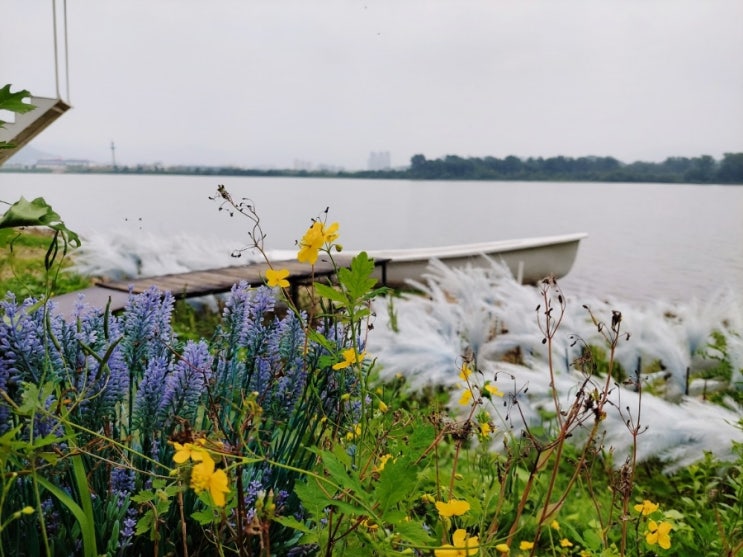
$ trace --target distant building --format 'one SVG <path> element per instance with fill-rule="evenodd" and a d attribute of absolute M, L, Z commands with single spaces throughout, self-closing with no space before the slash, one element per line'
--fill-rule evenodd
<path fill-rule="evenodd" d="M 34 166 L 35 168 L 52 170 L 53 171 L 62 172 L 69 169 L 89 168 L 91 164 L 90 160 L 76 159 L 67 159 L 56 158 L 52 159 L 41 159 L 37 160 Z"/>
<path fill-rule="evenodd" d="M 313 167 L 312 163 L 309 161 L 299 159 L 295 159 L 293 165 L 293 169 L 296 171 L 311 171 Z"/>
<path fill-rule="evenodd" d="M 391 167 L 391 160 L 389 151 L 381 151 L 379 152 L 371 152 L 369 156 L 368 163 L 368 170 L 374 171 L 383 170 L 389 170 Z"/>

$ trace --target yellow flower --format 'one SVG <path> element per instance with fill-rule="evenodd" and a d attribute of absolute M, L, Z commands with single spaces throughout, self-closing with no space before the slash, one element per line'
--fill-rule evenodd
<path fill-rule="evenodd" d="M 503 543 L 502 543 L 495 546 L 496 551 L 500 553 L 506 554 L 510 553 L 510 548 L 507 544 Z"/>
<path fill-rule="evenodd" d="M 172 443 L 176 451 L 173 457 L 174 462 L 181 465 L 190 459 L 194 461 L 202 461 L 205 455 L 208 456 L 208 454 L 203 447 L 204 441 L 202 438 L 196 442 L 199 444 L 189 443 L 181 444 L 176 442 Z"/>
<path fill-rule="evenodd" d="M 520 550 L 530 550 L 534 547 L 534 543 L 529 541 L 521 541 L 519 547 Z"/>
<path fill-rule="evenodd" d="M 469 388 L 464 391 L 459 400 L 459 404 L 462 405 L 469 405 L 473 397 L 472 391 Z"/>
<path fill-rule="evenodd" d="M 207 490 L 216 506 L 223 507 L 226 501 L 225 494 L 229 493 L 228 480 L 227 476 L 224 470 L 220 469 L 215 469 L 215 464 L 213 460 L 206 452 L 203 459 L 193 467 L 191 474 L 191 486 L 198 494 L 202 491 Z"/>
<path fill-rule="evenodd" d="M 489 423 L 485 422 L 479 425 L 480 431 L 481 436 L 486 437 L 491 433 L 492 429 Z"/>
<path fill-rule="evenodd" d="M 504 394 L 498 387 L 489 383 L 487 383 L 484 387 L 487 392 L 488 393 L 492 396 L 494 396 L 502 398 Z"/>
<path fill-rule="evenodd" d="M 379 525 L 374 522 L 370 519 L 369 518 L 365 518 L 360 522 L 361 526 L 365 528 L 370 532 L 374 532 L 378 530 L 379 529 Z"/>
<path fill-rule="evenodd" d="M 558 531 L 560 530 L 560 526 L 557 520 L 553 520 L 550 525 L 551 528 Z"/>
<path fill-rule="evenodd" d="M 329 245 L 338 238 L 338 223 L 334 223 L 326 228 L 324 224 L 318 220 L 313 223 L 302 238 L 297 258 L 301 262 L 306 262 L 314 265 L 317 260 L 319 251 L 325 245 Z"/>
<path fill-rule="evenodd" d="M 365 359 L 366 352 L 362 352 L 361 354 L 357 354 L 356 350 L 354 348 L 350 348 L 342 352 L 344 360 L 333 365 L 331 369 L 339 370 L 361 362 Z"/>
<path fill-rule="evenodd" d="M 388 405 L 382 401 L 379 401 L 378 406 L 378 410 L 379 408 L 380 412 L 385 413 L 388 411 Z"/>
<path fill-rule="evenodd" d="M 465 557 L 475 555 L 479 552 L 479 545 L 478 536 L 469 537 L 465 529 L 457 529 L 452 536 L 453 545 L 447 544 L 438 549 L 434 550 L 435 557 Z"/>
<path fill-rule="evenodd" d="M 657 523 L 651 519 L 648 524 L 648 531 L 646 536 L 646 540 L 649 545 L 653 545 L 657 543 L 662 549 L 669 549 L 671 546 L 671 542 L 669 533 L 672 528 L 671 524 L 663 521 L 659 523 Z"/>
<path fill-rule="evenodd" d="M 373 467 L 373 471 L 378 473 L 382 471 L 383 470 L 385 466 L 387 461 L 393 456 L 390 453 L 383 455 L 379 458 L 379 463 L 377 466 Z"/>
<path fill-rule="evenodd" d="M 361 426 L 360 424 L 355 424 L 355 425 L 352 430 L 347 432 L 346 434 L 346 438 L 348 441 L 352 441 L 356 438 L 360 436 L 362 431 Z"/>
<path fill-rule="evenodd" d="M 460 373 L 459 376 L 461 379 L 466 381 L 469 376 L 470 376 L 472 372 L 467 363 L 463 363 L 461 367 Z"/>
<path fill-rule="evenodd" d="M 560 546 L 564 548 L 571 547 L 573 546 L 573 544 L 569 539 L 565 538 L 563 538 L 560 542 Z"/>
<path fill-rule="evenodd" d="M 634 508 L 636 511 L 641 512 L 644 517 L 658 510 L 659 505 L 652 502 L 646 499 L 640 504 L 635 505 Z"/>
<path fill-rule="evenodd" d="M 470 505 L 467 501 L 452 499 L 448 502 L 437 501 L 435 504 L 440 516 L 444 517 L 459 516 L 470 510 Z"/>
<path fill-rule="evenodd" d="M 266 270 L 265 275 L 268 287 L 277 287 L 284 288 L 289 287 L 290 284 L 287 278 L 289 275 L 289 269 L 283 269 L 275 270 L 270 268 Z"/>

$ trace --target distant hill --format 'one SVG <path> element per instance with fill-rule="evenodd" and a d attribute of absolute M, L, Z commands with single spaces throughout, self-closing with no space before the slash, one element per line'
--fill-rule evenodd
<path fill-rule="evenodd" d="M 27 166 L 34 165 L 38 160 L 45 159 L 51 159 L 58 158 L 58 155 L 51 154 L 37 149 L 30 145 L 27 145 L 5 162 L 4 166 L 8 167 L 15 166 Z"/>

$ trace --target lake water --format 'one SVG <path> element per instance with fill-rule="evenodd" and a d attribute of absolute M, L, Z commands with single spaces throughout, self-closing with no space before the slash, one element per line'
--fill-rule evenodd
<path fill-rule="evenodd" d="M 209 197 L 215 193 L 217 184 L 224 184 L 235 198 L 250 197 L 261 219 L 268 249 L 292 249 L 312 219 L 330 206 L 329 219 L 341 223 L 341 241 L 347 248 L 372 249 L 440 245 L 580 232 L 590 234 L 581 244 L 573 271 L 560 282 L 566 294 L 616 297 L 635 301 L 704 299 L 723 287 L 737 289 L 743 286 L 743 186 L 519 182 L 477 182 L 375 181 L 371 180 L 123 175 L 28 174 L 0 173 L 0 201 L 14 202 L 22 195 L 29 199 L 42 195 L 60 214 L 70 228 L 89 238 L 117 231 L 130 237 L 179 236 L 187 250 L 190 239 L 211 243 L 218 252 L 248 244 L 249 223 L 242 217 L 229 218 Z"/>

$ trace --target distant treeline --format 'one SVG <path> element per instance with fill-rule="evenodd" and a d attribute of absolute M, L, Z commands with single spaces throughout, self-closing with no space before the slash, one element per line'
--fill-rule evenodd
<path fill-rule="evenodd" d="M 106 167 L 91 167 L 69 166 L 55 171 L 74 173 L 164 174 L 224 176 L 273 176 L 435 180 L 563 181 L 695 183 L 743 184 L 743 153 L 726 153 L 720 161 L 706 155 L 692 158 L 682 157 L 671 157 L 660 163 L 644 162 L 624 163 L 612 157 L 587 157 L 573 158 L 561 156 L 546 158 L 519 158 L 511 155 L 503 159 L 493 157 L 467 158 L 452 155 L 430 160 L 421 154 L 413 155 L 408 168 L 368 171 L 263 169 L 205 166 L 173 166 L 169 167 L 145 165 Z M 53 172 L 48 168 L 28 166 L 23 168 L 0 168 L 0 172 Z"/>
<path fill-rule="evenodd" d="M 558 181 L 636 182 L 705 183 L 743 183 L 743 153 L 726 153 L 720 162 L 707 155 L 693 158 L 681 157 L 671 157 L 660 163 L 643 162 L 623 163 L 612 157 L 587 157 L 573 158 L 560 156 L 548 158 L 533 158 L 521 159 L 512 155 L 502 159 L 493 157 L 477 158 L 465 158 L 449 155 L 441 159 L 429 160 L 419 154 L 412 157 L 410 167 L 405 172 L 407 178 L 433 180 L 505 180 Z"/>

